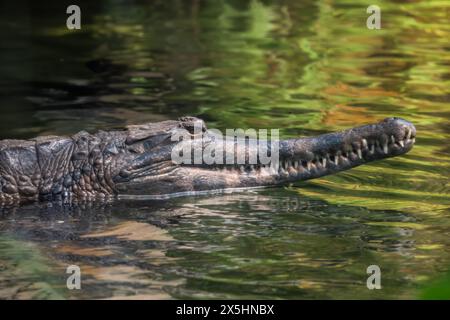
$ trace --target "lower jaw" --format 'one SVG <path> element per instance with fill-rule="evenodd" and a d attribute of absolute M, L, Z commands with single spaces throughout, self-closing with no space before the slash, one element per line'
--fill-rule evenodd
<path fill-rule="evenodd" d="M 361 165 L 368 164 L 381 160 L 398 156 L 403 155 L 411 150 L 414 145 L 414 139 L 405 142 L 405 145 L 401 148 L 390 148 L 389 152 L 385 152 L 382 148 L 378 148 L 373 152 L 366 150 L 360 155 L 353 153 L 349 153 L 347 157 L 341 155 L 332 161 L 328 159 L 325 163 L 318 161 L 309 162 L 306 166 L 299 165 L 298 167 L 294 168 L 290 166 L 286 168 L 281 167 L 274 175 L 276 181 L 275 184 L 291 183 L 291 182 L 307 180 L 317 178 L 347 170 Z"/>
<path fill-rule="evenodd" d="M 321 165 L 311 165 L 310 169 L 299 169 L 291 168 L 279 170 L 277 173 L 267 174 L 249 175 L 241 178 L 241 186 L 262 186 L 277 185 L 302 181 L 318 178 L 344 171 L 363 164 L 367 162 L 361 160 L 352 162 L 344 163 L 337 165 L 331 165 L 324 167 Z"/>
<path fill-rule="evenodd" d="M 271 173 L 268 169 L 266 173 L 260 172 L 254 175 L 248 175 L 241 177 L 241 186 L 254 186 L 277 185 L 296 182 L 297 181 L 303 181 L 318 178 L 348 170 L 361 165 L 371 163 L 375 161 L 384 159 L 384 158 L 396 156 L 395 154 L 381 157 L 374 157 L 370 160 L 366 159 L 340 159 L 338 164 L 332 163 L 328 163 L 324 166 L 319 163 L 311 164 L 308 169 L 303 167 L 295 168 L 291 167 L 285 168 L 281 168 L 276 172 Z"/>
<path fill-rule="evenodd" d="M 378 153 L 361 159 L 356 156 L 349 158 L 342 157 L 337 160 L 337 164 L 333 161 L 329 161 L 324 165 L 319 162 L 312 162 L 308 165 L 295 168 L 290 166 L 286 168 L 281 168 L 277 171 L 272 171 L 268 168 L 263 169 L 253 172 L 241 172 L 238 168 L 212 170 L 199 167 L 180 167 L 177 178 L 164 177 L 163 183 L 160 183 L 156 180 L 149 181 L 145 186 L 143 181 L 136 181 L 134 188 L 132 184 L 124 184 L 124 187 L 118 190 L 120 194 L 148 196 L 146 195 L 163 196 L 173 194 L 193 194 L 215 190 L 238 189 L 280 185 L 317 178 L 347 170 L 374 161 L 403 154 L 409 150 L 409 148 L 402 150 L 397 150 L 390 154 L 384 154 Z"/>
<path fill-rule="evenodd" d="M 130 185 L 120 192 L 119 198 L 125 198 L 162 199 L 181 196 L 197 195 L 213 193 L 240 191 L 251 188 L 269 187 L 317 178 L 349 169 L 367 162 L 363 160 L 356 161 L 341 163 L 337 165 L 331 164 L 326 167 L 319 165 L 311 165 L 310 170 L 299 168 L 295 171 L 291 168 L 274 173 L 267 170 L 267 172 L 258 172 L 254 174 L 239 173 L 237 170 L 217 173 L 217 171 L 207 172 L 203 170 L 199 170 L 198 174 L 192 176 L 198 176 L 203 175 L 210 179 L 209 183 L 192 187 L 192 180 L 189 184 L 189 188 L 175 188 L 171 185 L 166 188 L 159 187 L 155 190 L 151 190 L 138 184 L 139 188 L 134 188 Z M 158 183 L 152 183 L 153 188 Z"/>

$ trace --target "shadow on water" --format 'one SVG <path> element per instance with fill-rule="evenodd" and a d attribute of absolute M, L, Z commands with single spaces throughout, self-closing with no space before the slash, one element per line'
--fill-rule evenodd
<path fill-rule="evenodd" d="M 108 204 L 35 205 L 18 208 L 2 208 L 0 248 L 3 286 L 9 288 L 0 292 L 2 298 L 112 298 L 125 297 L 140 298 L 316 298 L 388 298 L 411 297 L 411 280 L 415 275 L 420 261 L 413 261 L 417 251 L 417 240 L 423 230 L 414 227 L 419 221 L 409 214 L 391 210 L 372 210 L 361 207 L 336 205 L 276 189 L 239 193 L 219 196 L 184 198 L 167 201 L 114 201 Z M 375 263 L 385 270 L 382 293 L 366 289 L 366 267 Z M 82 273 L 82 290 L 76 292 L 65 289 L 65 268 L 73 264 L 80 266 Z M 22 254 L 18 256 L 15 248 L 21 248 Z"/>

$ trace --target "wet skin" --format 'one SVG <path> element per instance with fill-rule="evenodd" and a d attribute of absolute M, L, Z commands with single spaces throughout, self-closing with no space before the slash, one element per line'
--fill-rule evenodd
<path fill-rule="evenodd" d="M 279 166 L 266 164 L 259 156 L 256 143 L 251 143 L 251 138 L 246 140 L 248 144 L 243 149 L 238 146 L 240 140 L 236 138 L 230 148 L 221 137 L 207 129 L 203 121 L 193 117 L 185 117 L 177 120 L 131 126 L 123 130 L 105 132 L 101 131 L 93 134 L 83 131 L 69 137 L 48 136 L 27 140 L 0 140 L 0 203 L 85 199 L 101 199 L 117 196 L 128 196 L 163 197 L 210 192 L 219 190 L 280 185 L 297 181 L 311 179 L 335 173 L 377 160 L 401 155 L 411 150 L 415 142 L 416 130 L 412 124 L 400 118 L 388 118 L 378 123 L 313 137 L 278 141 Z M 180 143 L 172 138 L 181 133 L 188 136 L 193 148 L 207 149 L 212 147 L 221 148 L 225 164 L 195 164 L 175 163 L 172 159 L 172 152 Z M 226 164 L 225 157 L 230 156 L 234 159 L 236 153 L 243 153 L 244 163 Z M 259 145 L 266 145 L 268 149 L 273 151 L 273 141 L 258 141 Z M 193 129 L 200 127 L 201 134 Z"/>

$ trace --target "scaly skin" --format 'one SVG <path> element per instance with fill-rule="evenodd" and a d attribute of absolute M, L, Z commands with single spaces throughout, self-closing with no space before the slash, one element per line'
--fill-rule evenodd
<path fill-rule="evenodd" d="M 121 131 L 98 132 L 93 135 L 83 131 L 69 137 L 46 136 L 28 140 L 0 140 L 0 204 L 21 202 L 84 199 L 94 200 L 121 195 L 160 197 L 189 194 L 234 188 L 243 188 L 276 185 L 315 178 L 345 170 L 372 161 L 400 155 L 410 151 L 415 141 L 416 130 L 412 124 L 399 118 L 388 118 L 376 124 L 359 127 L 340 132 L 321 135 L 316 137 L 284 140 L 279 142 L 280 168 L 275 170 L 259 163 L 239 165 L 176 164 L 171 160 L 172 150 L 177 143 L 171 139 L 174 133 L 186 132 L 191 135 L 193 144 L 203 149 L 219 142 L 219 138 L 207 130 L 202 120 L 192 117 L 185 117 L 175 121 L 166 121 L 128 127 Z M 258 152 L 251 145 L 241 151 L 247 159 Z M 205 138 L 200 140 L 193 130 L 195 124 L 200 126 Z M 224 147 L 224 159 L 232 150 Z"/>

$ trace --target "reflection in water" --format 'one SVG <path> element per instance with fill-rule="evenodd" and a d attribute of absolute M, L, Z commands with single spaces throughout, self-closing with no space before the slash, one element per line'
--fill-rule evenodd
<path fill-rule="evenodd" d="M 114 237 L 119 239 L 137 241 L 153 240 L 160 241 L 167 241 L 172 240 L 165 231 L 153 226 L 148 224 L 131 221 L 127 221 L 119 224 L 112 229 L 107 231 L 95 232 L 84 235 L 82 238 L 97 238 Z"/>
<path fill-rule="evenodd" d="M 26 292 L 36 277 L 49 279 L 50 287 L 40 289 L 56 291 L 63 298 L 102 298 L 117 297 L 154 298 L 257 298 L 312 298 L 316 297 L 351 298 L 356 294 L 362 298 L 385 297 L 413 297 L 413 292 L 407 290 L 411 283 L 436 264 L 433 258 L 438 251 L 443 259 L 441 247 L 429 243 L 428 235 L 437 229 L 427 221 L 419 221 L 411 214 L 388 210 L 372 210 L 355 206 L 333 205 L 285 190 L 269 189 L 264 191 L 241 193 L 210 197 L 179 198 L 166 201 L 119 201 L 103 206 L 82 206 L 43 208 L 31 206 L 3 210 L 1 248 L 5 279 L 20 271 L 21 292 Z M 376 263 L 387 273 L 383 277 L 383 292 L 372 292 L 365 289 L 366 266 Z M 83 290 L 76 292 L 65 290 L 65 268 L 72 263 L 81 266 Z M 32 247 L 32 257 L 18 257 L 5 243 L 19 247 Z M 5 291 L 1 298 L 18 298 L 11 291 Z M 30 270 L 26 265 L 30 260 L 42 267 Z M 12 266 L 15 260 L 25 267 L 18 270 Z M 34 291 L 29 291 L 29 297 L 36 297 Z"/>
<path fill-rule="evenodd" d="M 40 134 L 71 134 L 77 131 L 111 128 L 133 123 L 162 120 L 190 114 L 204 118 L 211 128 L 280 128 L 283 138 L 318 134 L 378 120 L 388 116 L 401 116 L 413 122 L 419 131 L 416 146 L 408 155 L 355 169 L 340 174 L 284 188 L 218 196 L 184 198 L 161 201 L 117 201 L 105 204 L 87 203 L 50 207 L 43 205 L 1 209 L 0 230 L 0 298 L 112 298 L 123 297 L 148 298 L 415 298 L 418 287 L 449 268 L 450 223 L 449 178 L 450 58 L 448 13 L 449 3 L 438 1 L 378 1 L 382 11 L 382 29 L 376 31 L 365 28 L 367 1 L 259 1 L 143 1 L 132 5 L 119 1 L 78 1 L 83 13 L 82 31 L 69 33 L 61 22 L 66 17 L 55 1 L 42 12 L 40 3 L 29 3 L 26 9 L 16 2 L 0 3 L 0 28 L 9 31 L 2 35 L 0 74 L 0 138 L 27 138 Z M 84 271 L 83 290 L 76 292 L 65 289 L 65 266 L 78 263 Z M 366 267 L 371 264 L 381 265 L 383 290 L 373 292 L 365 289 Z"/>

